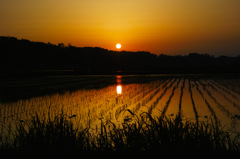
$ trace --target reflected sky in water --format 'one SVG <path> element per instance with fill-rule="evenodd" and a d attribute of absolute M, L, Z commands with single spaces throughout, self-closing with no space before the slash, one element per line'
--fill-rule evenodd
<path fill-rule="evenodd" d="M 15 102 L 1 103 L 0 101 L 0 125 L 8 125 L 20 120 L 27 120 L 38 113 L 39 117 L 43 119 L 49 116 L 54 120 L 54 116 L 60 114 L 64 109 L 64 113 L 69 116 L 76 116 L 72 120 L 79 124 L 83 128 L 89 124 L 94 125 L 101 124 L 99 119 L 119 123 L 124 120 L 124 115 L 127 115 L 126 109 L 130 110 L 135 114 L 140 114 L 143 112 L 147 112 L 155 116 L 161 116 L 163 111 L 165 116 L 173 116 L 180 114 L 185 118 L 191 120 L 196 120 L 197 117 L 199 121 L 214 120 L 221 122 L 223 126 L 239 125 L 240 107 L 240 79 L 201 79 L 193 80 L 189 78 L 179 77 L 154 77 L 154 80 L 149 82 L 151 76 L 141 77 L 145 82 L 140 82 L 139 78 L 132 76 L 115 76 L 110 79 L 112 83 L 105 87 L 86 89 L 79 89 L 75 91 L 67 91 L 63 93 L 57 93 L 49 95 L 44 95 L 27 99 L 21 99 Z M 100 81 L 107 84 L 109 81 L 105 78 Z M 99 83 L 98 77 L 93 77 Z M 136 83 L 132 82 L 135 78 Z"/>
<path fill-rule="evenodd" d="M 117 94 L 120 95 L 122 94 L 122 84 L 121 86 L 122 80 L 122 76 L 116 76 L 117 87 L 116 88 Z"/>
<path fill-rule="evenodd" d="M 120 85 L 118 85 L 116 89 L 117 90 L 117 94 L 121 95 L 122 93 L 122 86 Z"/>

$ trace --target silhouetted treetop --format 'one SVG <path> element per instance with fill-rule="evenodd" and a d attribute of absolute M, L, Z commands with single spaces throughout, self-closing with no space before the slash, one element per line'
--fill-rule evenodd
<path fill-rule="evenodd" d="M 6 73 L 27 72 L 54 70 L 71 70 L 78 73 L 95 73 L 102 72 L 109 73 L 118 71 L 137 73 L 207 73 L 230 72 L 239 72 L 240 64 L 240 55 L 236 57 L 230 57 L 224 56 L 216 57 L 206 54 L 191 53 L 188 55 L 181 55 L 171 56 L 163 54 L 158 55 L 143 51 L 136 52 L 122 51 L 117 51 L 109 50 L 97 47 L 76 47 L 69 44 L 66 46 L 62 43 L 55 45 L 50 43 L 34 42 L 24 39 L 20 40 L 14 37 L 8 37 L 0 36 L 0 45 L 1 51 L 0 55 L 1 61 L 0 66 L 0 70 L 2 74 Z"/>

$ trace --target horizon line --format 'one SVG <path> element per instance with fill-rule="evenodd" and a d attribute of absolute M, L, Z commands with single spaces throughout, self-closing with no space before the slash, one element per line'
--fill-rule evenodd
<path fill-rule="evenodd" d="M 18 40 L 23 40 L 35 43 L 43 43 L 47 45 L 53 45 L 57 47 L 62 47 L 67 48 L 71 47 L 76 48 L 96 48 L 106 50 L 112 52 L 120 52 L 118 53 L 122 52 L 135 53 L 141 53 L 141 52 L 153 54 L 158 56 L 162 55 L 169 56 L 190 56 L 188 55 L 192 54 L 207 55 L 215 57 L 239 57 L 240 55 L 240 53 L 235 55 L 230 56 L 228 55 L 217 55 L 206 53 L 193 52 L 185 53 L 181 55 L 182 54 L 178 54 L 170 55 L 166 53 L 161 53 L 159 54 L 153 53 L 149 51 L 135 51 L 119 50 L 113 50 L 104 48 L 97 46 L 85 46 L 79 47 L 81 46 L 75 46 L 70 43 L 67 44 L 67 45 L 62 42 L 61 42 L 57 44 L 51 43 L 52 42 L 35 41 L 23 38 L 16 37 L 7 35 L 8 36 L 4 36 L 0 35 L 0 38 L 10 38 Z M 65 46 L 57 46 L 60 45 L 62 44 Z"/>

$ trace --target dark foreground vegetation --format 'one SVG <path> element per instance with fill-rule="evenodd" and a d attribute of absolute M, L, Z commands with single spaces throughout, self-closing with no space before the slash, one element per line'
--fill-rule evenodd
<path fill-rule="evenodd" d="M 150 115 L 146 113 L 142 113 L 139 117 L 135 116 L 131 122 L 124 122 L 119 126 L 116 125 L 110 122 L 102 123 L 101 128 L 98 134 L 90 133 L 89 127 L 81 131 L 78 127 L 74 128 L 74 124 L 72 122 L 74 115 L 70 117 L 64 114 L 60 114 L 51 120 L 47 119 L 41 121 L 37 115 L 29 121 L 21 121 L 16 130 L 11 133 L 13 139 L 7 139 L 2 136 L 0 146 L 0 152 L 80 152 L 136 152 L 140 151 L 145 152 L 156 152 L 160 155 L 170 153 L 178 152 L 182 154 L 188 154 L 196 151 L 198 155 L 205 154 L 210 154 L 219 155 L 226 154 L 229 156 L 227 157 L 240 155 L 240 147 L 239 138 L 232 139 L 229 133 L 221 129 L 217 126 L 211 123 L 207 123 L 201 122 L 197 123 L 184 120 L 178 116 L 174 118 L 167 117 L 161 118 L 154 118 Z"/>
<path fill-rule="evenodd" d="M 66 46 L 62 43 L 55 45 L 50 43 L 34 42 L 23 39 L 20 40 L 13 37 L 6 37 L 0 36 L 0 57 L 1 61 L 0 66 L 0 76 L 19 75 L 39 75 L 69 74 L 136 74 L 169 73 L 240 73 L 239 69 L 240 67 L 240 56 L 234 57 L 229 57 L 225 56 L 215 57 L 211 55 L 205 54 L 191 53 L 185 56 L 170 56 L 162 54 L 158 55 L 143 51 L 141 52 L 115 51 L 105 49 L 96 47 L 95 48 L 89 47 L 75 47 L 71 45 Z"/>

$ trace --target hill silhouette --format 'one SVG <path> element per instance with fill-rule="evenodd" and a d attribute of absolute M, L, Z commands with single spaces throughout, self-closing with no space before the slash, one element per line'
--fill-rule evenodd
<path fill-rule="evenodd" d="M 1 75 L 20 75 L 43 74 L 118 74 L 159 73 L 239 73 L 240 63 L 240 56 L 234 57 L 230 57 L 224 56 L 216 57 L 206 54 L 191 53 L 186 56 L 170 56 L 162 54 L 160 55 L 153 54 L 149 52 L 143 52 L 114 51 L 96 47 L 82 47 L 66 46 L 62 43 L 55 45 L 50 43 L 34 42 L 28 40 L 22 39 L 21 40 L 14 37 L 8 37 L 0 36 L 0 47 L 1 51 L 0 56 L 1 61 L 0 68 Z"/>

